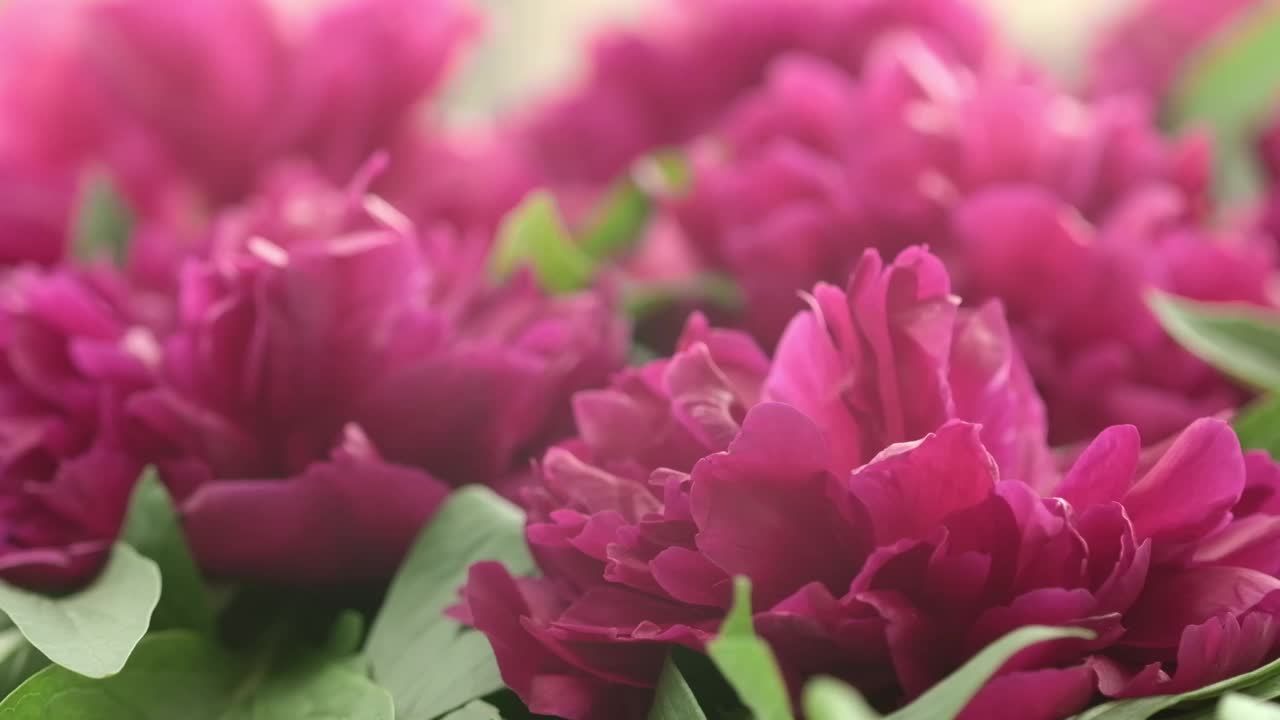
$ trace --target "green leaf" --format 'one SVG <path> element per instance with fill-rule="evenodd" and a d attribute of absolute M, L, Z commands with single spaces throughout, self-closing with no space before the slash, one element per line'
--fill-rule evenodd
<path fill-rule="evenodd" d="M 347 657 L 359 652 L 364 636 L 366 623 L 364 615 L 355 610 L 344 610 L 337 615 L 331 628 L 325 646 L 326 650 L 330 656 L 337 658 Z"/>
<path fill-rule="evenodd" d="M 1148 697 L 1116 701 L 1094 707 L 1076 716 L 1074 720 L 1148 720 L 1163 711 L 1217 698 L 1228 692 L 1239 692 L 1263 699 L 1272 699 L 1280 696 L 1280 660 L 1275 660 L 1259 668 L 1183 694 Z"/>
<path fill-rule="evenodd" d="M 1189 69 L 1174 88 L 1171 110 L 1175 127 L 1182 128 L 1200 122 L 1207 123 L 1215 134 L 1220 186 L 1225 196 L 1233 198 L 1248 197 L 1256 192 L 1260 183 L 1253 151 L 1253 140 L 1256 132 L 1272 111 L 1280 89 L 1280 54 L 1274 51 L 1280 44 L 1280 7 L 1273 3 L 1258 3 L 1256 8 L 1244 13 L 1201 52 L 1188 63 Z"/>
<path fill-rule="evenodd" d="M 672 658 L 668 657 L 665 663 L 657 685 L 654 703 L 648 715 L 648 720 L 706 720 L 706 716 L 703 712 L 689 684 Z"/>
<path fill-rule="evenodd" d="M 37 671 L 49 665 L 49 660 L 31 645 L 16 627 L 8 627 L 0 632 L 0 697 L 4 697 Z"/>
<path fill-rule="evenodd" d="M 1015 654 L 1028 647 L 1045 642 L 1070 638 L 1091 639 L 1095 634 L 1085 629 L 1041 626 L 1026 626 L 1010 632 L 981 651 L 957 670 L 924 693 L 909 705 L 889 715 L 889 720 L 936 720 L 940 718 L 951 718 L 958 714 L 996 671 Z"/>
<path fill-rule="evenodd" d="M 670 197 L 682 195 L 693 185 L 693 170 L 687 156 L 678 149 L 668 149 L 652 153 L 638 161 L 631 175 L 639 187 L 652 197 L 663 196 Z"/>
<path fill-rule="evenodd" d="M 151 630 L 182 628 L 213 633 L 215 618 L 206 588 L 189 549 L 170 495 L 161 483 L 154 468 L 145 469 L 133 494 L 122 537 L 139 552 L 156 563 L 162 577 L 162 593 L 152 618 Z"/>
<path fill-rule="evenodd" d="M 756 720 L 791 720 L 792 716 L 789 696 L 776 659 L 768 645 L 755 634 L 752 618 L 751 601 L 751 584 L 748 578 L 740 576 L 734 579 L 734 602 L 715 639 L 708 644 L 707 652 L 747 708 L 751 710 Z"/>
<path fill-rule="evenodd" d="M 496 708 L 489 704 L 479 700 L 475 700 L 444 716 L 443 720 L 501 720 L 501 716 L 499 712 Z"/>
<path fill-rule="evenodd" d="M 503 220 L 490 263 L 491 272 L 498 278 L 505 278 L 522 266 L 529 266 L 542 286 L 552 292 L 569 292 L 589 285 L 595 271 L 595 262 L 574 241 L 566 228 L 552 195 L 545 191 L 538 191 L 531 194 Z"/>
<path fill-rule="evenodd" d="M 869 706 L 859 693 L 847 684 L 830 677 L 819 677 L 808 683 L 803 694 L 803 705 L 806 717 L 810 720 L 879 720 L 882 716 Z"/>
<path fill-rule="evenodd" d="M 1233 694 L 1226 694 L 1219 704 L 1216 716 L 1218 720 L 1280 720 L 1280 706 L 1263 702 L 1245 695 Z"/>
<path fill-rule="evenodd" d="M 325 658 L 305 658 L 278 669 L 270 652 L 249 658 L 224 650 L 205 637 L 183 629 L 152 634 L 141 643 L 123 671 L 110 678 L 93 680 L 54 666 L 37 673 L 0 704 L 0 720 L 234 720 L 393 720 L 392 701 L 386 692 L 368 680 Z"/>
<path fill-rule="evenodd" d="M 106 258 L 118 264 L 124 263 L 132 231 L 133 219 L 130 210 L 110 179 L 105 173 L 97 172 L 87 176 L 82 186 L 78 205 L 75 216 L 74 239 L 74 252 L 79 259 L 91 261 Z"/>
<path fill-rule="evenodd" d="M 678 303 L 685 303 L 714 306 L 726 310 L 735 310 L 742 307 L 744 300 L 741 290 L 729 276 L 718 273 L 703 273 L 685 280 L 675 281 L 635 282 L 624 289 L 623 304 L 629 316 L 633 318 L 644 318 Z"/>
<path fill-rule="evenodd" d="M 1241 381 L 1265 389 L 1280 390 L 1280 315 L 1244 305 L 1219 303 L 1205 303 L 1180 298 L 1154 290 L 1148 297 L 1149 304 L 1167 332 L 1188 350 L 1213 366 Z"/>
<path fill-rule="evenodd" d="M 85 676 L 99 678 L 118 672 L 149 627 L 150 619 L 160 594 L 160 573 L 155 563 L 139 554 L 126 544 L 117 543 L 105 567 L 91 584 L 73 594 L 55 597 L 0 583 L 0 607 L 29 641 L 53 662 Z"/>
<path fill-rule="evenodd" d="M 1280 457 L 1280 396 L 1270 395 L 1258 400 L 1241 410 L 1232 423 L 1244 450 L 1258 449 L 1266 450 L 1274 457 Z"/>
<path fill-rule="evenodd" d="M 628 176 L 616 183 L 593 213 L 581 235 L 581 248 L 588 256 L 596 261 L 603 261 L 629 250 L 639 240 L 652 214 L 653 204 L 649 196 Z"/>
<path fill-rule="evenodd" d="M 378 683 L 389 689 L 395 701 L 398 720 L 428 720 L 503 687 L 490 646 L 484 636 L 443 615 L 445 609 L 456 602 L 470 565 L 485 560 L 501 561 L 514 575 L 532 574 L 534 565 L 524 541 L 524 519 L 521 511 L 486 488 L 474 486 L 455 491 L 416 542 L 393 582 L 384 605 L 373 625 L 366 651 Z"/>

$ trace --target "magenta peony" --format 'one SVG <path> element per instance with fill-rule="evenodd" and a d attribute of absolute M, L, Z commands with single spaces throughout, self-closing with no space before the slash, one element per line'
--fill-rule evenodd
<path fill-rule="evenodd" d="M 738 98 L 761 83 L 772 61 L 795 51 L 821 57 L 854 74 L 860 72 L 866 56 L 882 33 L 915 30 L 944 55 L 968 62 L 979 60 L 988 44 L 988 29 L 970 7 L 952 0 L 804 0 L 789 2 L 766 0 L 711 0 L 695 3 L 666 1 L 647 27 L 637 30 L 616 30 L 597 39 L 588 76 L 579 85 L 522 119 L 518 133 L 534 167 L 554 186 L 608 182 L 642 154 L 657 148 L 678 145 L 713 127 Z"/>
<path fill-rule="evenodd" d="M 0 280 L 0 523 L 4 539 L 0 546 L 0 579 L 41 590 L 68 590 L 90 579 L 101 566 L 120 528 L 134 482 L 143 466 L 143 448 L 130 441 L 124 419 L 124 403 L 152 385 L 160 351 L 150 327 L 153 312 L 144 299 L 132 296 L 121 279 L 108 270 L 39 270 L 23 267 L 7 270 Z"/>
<path fill-rule="evenodd" d="M 999 321 L 998 307 L 957 311 L 938 259 L 911 249 L 885 270 L 872 254 L 857 267 L 847 293 L 819 286 L 812 310 L 793 321 L 772 364 L 741 335 L 692 324 L 676 355 L 619 377 L 610 390 L 582 393 L 575 399 L 581 437 L 546 454 L 526 535 L 542 575 L 515 579 L 495 562 L 474 565 L 456 614 L 489 636 L 505 680 L 534 711 L 580 720 L 644 716 L 665 655 L 673 645 L 703 649 L 728 608 L 732 576 L 751 577 L 757 630 L 770 643 L 794 692 L 816 674 L 841 676 L 885 708 L 913 699 L 1004 633 L 1032 623 L 1090 628 L 1095 639 L 1054 642 L 1019 653 L 973 701 L 961 717 L 976 720 L 1013 701 L 1027 720 L 1063 718 L 1083 708 L 1098 692 L 1124 698 L 1192 689 L 1259 665 L 1276 654 L 1280 589 L 1274 552 L 1280 539 L 1280 468 L 1262 453 L 1243 454 L 1231 430 L 1218 420 L 1199 420 L 1165 445 L 1142 453 L 1135 428 L 1120 425 L 1102 433 L 1063 476 L 1022 476 L 1039 438 L 1016 435 L 1035 426 L 1034 395 L 1022 395 L 1018 361 Z M 984 326 L 984 342 L 965 341 L 966 319 Z"/>
<path fill-rule="evenodd" d="M 675 355 L 619 376 L 609 390 L 582 392 L 575 399 L 580 437 L 548 453 L 540 467 L 541 485 L 530 493 L 527 537 L 543 577 L 517 580 L 493 563 L 475 565 L 456 614 L 490 636 L 505 680 L 534 711 L 574 718 L 642 717 L 669 646 L 704 647 L 728 607 L 732 575 L 752 578 L 757 626 L 776 651 L 794 688 L 816 673 L 845 677 L 885 706 L 916 696 L 999 635 L 1022 625 L 1038 623 L 1088 626 L 1099 633 L 1097 641 L 1062 643 L 1021 656 L 995 683 L 1028 695 L 1028 718 L 1063 716 L 1091 698 L 1104 662 L 1111 678 L 1143 671 L 1127 663 L 1142 655 L 1162 673 L 1174 662 L 1170 651 L 1126 653 L 1125 614 L 1140 601 L 1152 561 L 1171 573 L 1193 564 L 1252 579 L 1264 574 L 1228 557 L 1192 557 L 1200 540 L 1212 537 L 1225 554 L 1250 543 L 1263 554 L 1271 539 L 1260 529 L 1238 545 L 1229 538 L 1229 511 L 1242 497 L 1244 463 L 1228 429 L 1212 421 L 1196 427 L 1154 463 L 1110 438 L 1137 439 L 1130 427 L 1103 437 L 1063 480 L 1044 467 L 1040 411 L 996 306 L 958 310 L 939 259 L 912 248 L 886 269 L 872 253 L 856 269 L 846 294 L 826 285 L 815 290 L 812 309 L 793 320 L 772 363 L 743 335 L 692 322 Z M 1184 526 L 1159 505 L 1169 483 L 1191 477 L 1214 487 Z M 1272 491 L 1269 462 L 1251 455 L 1260 484 L 1250 511 L 1264 514 Z M 1190 625 L 1213 619 L 1200 608 L 1178 617 Z M 1070 501 L 1040 495 L 1060 485 Z M 1222 607 L 1243 619 L 1253 605 Z"/>
<path fill-rule="evenodd" d="M 132 402 L 133 414 L 169 448 L 161 463 L 166 480 L 178 497 L 197 558 L 212 575 L 309 582 L 387 579 L 449 485 L 474 482 L 505 485 L 527 472 L 528 458 L 568 432 L 567 396 L 576 389 L 598 385 L 622 362 L 625 332 L 599 294 L 549 298 L 522 276 L 498 288 L 485 273 L 483 245 L 458 243 L 449 231 L 417 232 L 411 223 L 357 185 L 344 192 L 303 175 L 287 174 L 254 203 L 221 218 L 209 258 L 189 264 L 182 275 L 179 325 L 167 342 L 160 387 Z"/>
<path fill-rule="evenodd" d="M 1087 81 L 1087 88 L 1094 94 L 1139 93 L 1161 103 L 1187 68 L 1188 62 L 1211 47 L 1216 39 L 1236 22 L 1251 8 L 1264 5 L 1258 0 L 1141 0 L 1103 33 L 1093 49 Z"/>
<path fill-rule="evenodd" d="M 718 128 L 693 146 L 697 180 L 691 193 L 673 208 L 689 241 L 709 268 L 724 269 L 740 283 L 747 299 L 741 322 L 766 344 L 774 341 L 797 306 L 795 290 L 842 277 L 869 247 L 892 252 L 910 243 L 927 243 L 946 262 L 960 294 L 972 300 L 1002 299 L 1013 333 L 1047 402 L 1053 441 L 1077 442 L 1116 422 L 1133 422 L 1151 439 L 1163 438 L 1196 418 L 1237 405 L 1246 395 L 1174 345 L 1145 307 L 1144 294 L 1151 286 L 1200 299 L 1270 304 L 1271 251 L 1254 237 L 1215 237 L 1203 229 L 1209 171 L 1207 147 L 1199 137 L 1169 143 L 1159 135 L 1142 100 L 1117 96 L 1086 106 L 1017 66 L 994 59 L 976 69 L 951 63 L 920 38 L 902 34 L 882 37 L 859 80 L 833 65 L 808 56 L 786 57 L 773 65 L 767 85 L 742 98 Z"/>

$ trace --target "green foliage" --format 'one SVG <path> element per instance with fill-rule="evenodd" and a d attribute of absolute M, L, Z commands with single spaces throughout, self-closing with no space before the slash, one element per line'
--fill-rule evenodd
<path fill-rule="evenodd" d="M 1262 389 L 1280 389 L 1280 315 L 1244 305 L 1204 303 L 1177 297 L 1154 290 L 1149 296 L 1149 304 L 1167 332 L 1192 353 L 1224 372 L 1241 381 Z"/>
<path fill-rule="evenodd" d="M 790 699 L 777 662 L 768 644 L 755 634 L 752 618 L 750 579 L 741 576 L 734 578 L 734 602 L 715 639 L 708 644 L 707 652 L 756 720 L 788 720 L 792 718 Z"/>
<path fill-rule="evenodd" d="M 489 704 L 479 700 L 475 700 L 452 712 L 445 716 L 442 720 L 501 720 L 501 716 L 499 712 L 496 708 Z"/>
<path fill-rule="evenodd" d="M 88 261 L 107 259 L 119 264 L 125 260 L 132 232 L 133 220 L 132 213 L 108 176 L 103 173 L 94 173 L 87 176 L 83 184 L 74 219 L 73 244 L 74 253 L 78 258 Z"/>
<path fill-rule="evenodd" d="M 158 566 L 162 580 L 162 592 L 151 621 L 151 630 L 183 628 L 209 633 L 213 631 L 215 618 L 204 583 L 187 544 L 169 494 L 160 481 L 154 468 L 147 468 L 134 491 L 123 532 L 123 539 Z"/>
<path fill-rule="evenodd" d="M 1260 449 L 1268 451 L 1273 457 L 1280 457 L 1280 396 L 1268 395 L 1241 410 L 1233 422 L 1233 426 L 1245 450 Z"/>
<path fill-rule="evenodd" d="M 101 573 L 87 586 L 69 595 L 51 596 L 0 582 L 0 607 L 32 645 L 55 663 L 85 676 L 99 678 L 118 672 L 147 630 L 161 590 L 160 572 L 155 563 L 139 554 L 126 544 L 118 543 Z"/>
<path fill-rule="evenodd" d="M 1076 720 L 1147 720 L 1164 711 L 1188 709 L 1188 713 L 1178 715 L 1179 720 L 1209 720 L 1214 717 L 1212 709 L 1205 708 L 1204 704 L 1232 692 L 1245 694 L 1264 700 L 1280 697 L 1280 659 L 1251 671 L 1183 694 L 1148 697 L 1116 701 L 1094 707 L 1076 716 Z"/>
<path fill-rule="evenodd" d="M 1245 13 L 1224 33 L 1188 63 L 1189 68 L 1174 89 L 1171 111 L 1175 127 L 1182 128 L 1200 123 L 1206 123 L 1215 135 L 1218 160 L 1218 179 L 1222 195 L 1231 198 L 1248 197 L 1256 193 L 1260 181 L 1254 150 L 1254 136 L 1275 106 L 1280 89 L 1280 54 L 1274 51 L 1280 44 L 1280 7 L 1272 3 L 1257 3 L 1254 9 Z"/>
<path fill-rule="evenodd" d="M 648 715 L 648 720 L 707 720 L 706 716 L 699 705 L 692 689 L 673 658 L 669 657 L 665 663 L 657 685 L 654 703 Z"/>
<path fill-rule="evenodd" d="M 1220 720 L 1280 720 L 1280 706 L 1263 702 L 1245 695 L 1233 694 L 1227 694 L 1222 699 L 1218 706 L 1216 718 Z"/>
<path fill-rule="evenodd" d="M 565 225 L 553 196 L 547 191 L 536 191 L 529 196 L 505 218 L 498 233 L 496 244 L 490 260 L 491 271 L 498 278 L 505 278 L 521 267 L 528 266 L 542 286 L 552 292 L 567 292 L 583 288 L 589 284 L 594 274 L 594 260 L 576 244 Z"/>
<path fill-rule="evenodd" d="M 91 680 L 54 665 L 33 676 L 0 704 L 1 720 L 298 720 L 305 718 L 341 718 L 345 720 L 392 720 L 394 713 L 390 696 L 367 679 L 327 657 L 305 657 L 282 660 L 275 644 L 267 643 L 253 654 L 243 655 L 226 651 L 204 636 L 183 629 L 152 634 L 141 642 L 127 665 L 117 676 Z"/>
<path fill-rule="evenodd" d="M 393 694 L 398 720 L 429 720 L 503 687 L 490 646 L 484 636 L 443 615 L 443 611 L 456 601 L 471 564 L 485 560 L 499 560 L 514 574 L 530 574 L 534 567 L 523 537 L 524 522 L 521 511 L 486 488 L 472 486 L 456 491 L 440 510 L 413 547 L 392 584 L 385 603 L 372 628 L 367 648 L 375 679 Z"/>
<path fill-rule="evenodd" d="M 805 688 L 803 698 L 803 706 L 808 720 L 879 720 L 882 716 L 867 704 L 858 692 L 843 682 L 829 677 L 819 677 L 810 682 Z"/>

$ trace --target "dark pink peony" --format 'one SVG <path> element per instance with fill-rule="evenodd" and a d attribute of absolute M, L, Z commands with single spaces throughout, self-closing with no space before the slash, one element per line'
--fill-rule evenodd
<path fill-rule="evenodd" d="M 1078 709 L 1095 691 L 1091 656 L 1115 643 L 1146 579 L 1152 548 L 1137 537 L 1121 505 L 1098 500 L 1077 522 L 1066 502 L 1039 494 L 1061 482 L 1043 467 L 1043 430 L 1036 401 L 995 305 L 974 310 L 957 308 L 939 259 L 912 248 L 886 269 L 874 253 L 862 261 L 845 292 L 823 285 L 814 292 L 813 309 L 795 318 L 771 364 L 746 336 L 692 321 L 674 356 L 619 375 L 610 389 L 580 393 L 574 398 L 580 437 L 547 453 L 540 467 L 541 485 L 530 492 L 527 539 L 543 573 L 539 579 L 516 579 L 492 562 L 474 566 L 457 614 L 490 636 L 505 680 L 537 712 L 576 718 L 642 717 L 669 646 L 704 647 L 728 608 L 731 576 L 745 574 L 753 580 L 757 627 L 773 646 L 793 687 L 817 673 L 844 677 L 887 706 L 916 695 L 1001 634 L 1022 624 L 1041 623 L 1087 625 L 1101 634 L 1094 643 L 1064 643 L 1018 660 L 1034 682 L 1045 682 L 1044 708 Z M 1010 673 L 1004 683 L 1020 686 L 1023 676 Z M 1027 717 L 1053 717 L 1034 708 Z"/>
<path fill-rule="evenodd" d="M 1188 62 L 1209 48 L 1222 33 L 1240 20 L 1249 9 L 1264 5 L 1258 0 L 1142 0 L 1102 34 L 1092 53 L 1087 84 L 1088 89 L 1095 94 L 1139 93 L 1161 103 L 1187 68 Z"/>
<path fill-rule="evenodd" d="M 1280 468 L 1263 453 L 1243 454 L 1231 429 L 1218 420 L 1199 420 L 1168 441 L 1144 451 L 1133 426 L 1114 426 L 1095 438 L 1063 475 L 1027 473 L 1043 450 L 1034 402 L 996 306 L 957 308 L 939 259 L 911 248 L 886 269 L 872 253 L 854 271 L 847 293 L 819 285 L 807 311 L 792 321 L 771 363 L 745 336 L 692 321 L 675 355 L 619 376 L 610 389 L 580 393 L 575 399 L 580 436 L 544 456 L 526 535 L 542 573 L 539 578 L 514 578 L 496 562 L 474 565 L 456 614 L 489 636 L 505 680 L 535 712 L 579 719 L 644 717 L 666 652 L 673 646 L 703 649 L 728 609 L 732 576 L 751 577 L 757 630 L 771 645 L 794 692 L 816 674 L 844 678 L 886 709 L 915 698 L 997 638 L 1023 625 L 1042 624 L 1090 628 L 1095 639 L 1054 642 L 1024 651 L 1008 662 L 961 716 L 981 720 L 1014 701 L 1027 720 L 1066 718 L 1101 694 L 1130 697 L 1190 690 L 1258 666 L 1278 653 Z"/>
<path fill-rule="evenodd" d="M 152 385 L 160 351 L 148 323 L 152 312 L 145 301 L 132 295 L 120 277 L 107 270 L 40 270 L 21 266 L 0 275 L 0 529 L 0 579 L 41 590 L 70 589 L 90 579 L 102 565 L 118 533 L 134 482 L 143 466 L 141 449 L 127 437 L 123 404 Z"/>
<path fill-rule="evenodd" d="M 640 155 L 661 147 L 679 145 L 714 126 L 738 98 L 763 82 L 769 65 L 780 56 L 795 51 L 823 58 L 854 74 L 860 72 L 867 54 L 881 33 L 914 30 L 946 56 L 971 63 L 982 56 L 988 44 L 988 28 L 969 6 L 952 0 L 706 0 L 696 3 L 672 1 L 662 3 L 647 27 L 636 30 L 615 30 L 600 37 L 594 48 L 587 77 L 578 85 L 522 120 L 519 133 L 535 168 L 554 186 L 608 182 Z"/>
<path fill-rule="evenodd" d="M 621 362 L 625 334 L 607 304 L 598 294 L 549 298 L 523 276 L 497 287 L 485 273 L 483 245 L 459 243 L 447 230 L 418 233 L 411 223 L 358 184 L 343 191 L 304 175 L 287 174 L 254 203 L 220 218 L 209 258 L 189 264 L 182 275 L 179 326 L 167 342 L 160 388 L 132 403 L 134 414 L 170 448 L 162 463 L 166 479 L 179 498 L 192 544 L 203 566 L 213 575 L 306 582 L 386 579 L 450 485 L 468 483 L 510 484 L 527 471 L 528 459 L 570 430 L 566 397 L 576 389 L 600 384 Z"/>
<path fill-rule="evenodd" d="M 910 243 L 927 243 L 945 262 L 962 297 L 1002 299 L 1009 323 L 1048 406 L 1053 441 L 1077 442 L 1116 422 L 1133 422 L 1151 439 L 1163 438 L 1196 418 L 1237 405 L 1246 395 L 1167 339 L 1145 305 L 1144 294 L 1153 287 L 1200 299 L 1267 304 L 1274 257 L 1254 236 L 1217 236 L 1204 229 L 1209 171 L 1207 147 L 1201 137 L 1168 142 L 1158 134 L 1143 100 L 1116 96 L 1085 105 L 1015 65 L 993 60 L 975 68 L 951 63 L 921 38 L 900 34 L 883 36 L 859 78 L 811 56 L 789 56 L 773 64 L 767 85 L 742 98 L 718 128 L 692 146 L 697 176 L 693 191 L 672 208 L 705 267 L 726 270 L 743 288 L 747 302 L 740 322 L 765 343 L 774 342 L 799 304 L 794 292 L 820 281 L 838 281 L 870 247 L 891 253 Z"/>

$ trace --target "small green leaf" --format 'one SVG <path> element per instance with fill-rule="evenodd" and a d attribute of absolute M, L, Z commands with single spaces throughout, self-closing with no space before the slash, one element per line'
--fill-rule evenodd
<path fill-rule="evenodd" d="M 1258 449 L 1266 450 L 1274 457 L 1280 458 L 1280 396 L 1270 395 L 1258 400 L 1241 410 L 1232 423 L 1244 450 Z"/>
<path fill-rule="evenodd" d="M 1187 693 L 1115 701 L 1094 707 L 1076 716 L 1075 720 L 1147 720 L 1166 710 L 1214 699 L 1232 691 L 1243 693 L 1266 700 L 1280 697 L 1280 659 L 1258 668 Z"/>
<path fill-rule="evenodd" d="M 524 541 L 524 518 L 520 510 L 484 487 L 472 486 L 454 492 L 414 545 L 392 583 L 383 608 L 373 623 L 366 651 L 378 683 L 387 688 L 395 699 L 398 720 L 428 720 L 504 687 L 486 637 L 443 615 L 445 609 L 456 602 L 470 565 L 485 560 L 501 561 L 514 575 L 532 574 L 534 565 Z"/>
<path fill-rule="evenodd" d="M 1220 720 L 1280 720 L 1280 706 L 1263 702 L 1245 695 L 1233 694 L 1227 694 L 1222 699 L 1218 706 L 1216 718 Z"/>
<path fill-rule="evenodd" d="M 646 317 L 679 303 L 707 305 L 730 311 L 741 308 L 744 300 L 741 290 L 729 276 L 718 273 L 705 273 L 680 281 L 635 282 L 625 288 L 623 296 L 623 304 L 629 316 L 638 319 Z"/>
<path fill-rule="evenodd" d="M 777 661 L 768 645 L 755 634 L 752 618 L 751 599 L 751 584 L 748 578 L 739 576 L 734 579 L 734 602 L 715 639 L 708 644 L 707 652 L 747 708 L 751 710 L 756 720 L 792 720 L 790 698 Z"/>
<path fill-rule="evenodd" d="M 887 720 L 932 720 L 955 717 L 1002 665 L 1021 650 L 1040 643 L 1070 638 L 1090 639 L 1095 635 L 1086 629 L 1039 626 L 1026 626 L 1010 632 L 981 651 L 949 676 L 928 690 L 909 705 L 889 715 Z"/>
<path fill-rule="evenodd" d="M 652 153 L 637 162 L 632 174 L 638 186 L 650 196 L 655 197 L 661 196 L 670 197 L 682 195 L 693 185 L 693 170 L 688 158 L 684 153 L 676 149 L 668 149 Z"/>
<path fill-rule="evenodd" d="M 629 176 L 617 182 L 594 212 L 581 235 L 581 249 L 595 261 L 603 261 L 621 254 L 630 249 L 639 240 L 652 213 L 653 205 L 651 200 Z"/>
<path fill-rule="evenodd" d="M 1245 305 L 1206 303 L 1180 298 L 1154 290 L 1148 297 L 1149 304 L 1167 332 L 1189 351 L 1225 373 L 1241 381 L 1260 388 L 1274 390 L 1280 389 L 1280 315 Z"/>
<path fill-rule="evenodd" d="M 83 182 L 75 217 L 74 238 L 74 251 L 78 258 L 89 261 L 107 259 L 119 264 L 124 263 L 132 231 L 133 219 L 130 210 L 110 179 L 105 173 L 90 173 Z"/>
<path fill-rule="evenodd" d="M 507 215 L 502 223 L 490 263 L 491 272 L 500 279 L 505 278 L 522 266 L 529 266 L 540 284 L 549 291 L 560 293 L 573 291 L 588 286 L 595 272 L 595 262 L 574 241 L 566 228 L 552 195 L 545 191 L 536 191 Z"/>
<path fill-rule="evenodd" d="M 170 495 L 161 483 L 155 469 L 150 467 L 145 470 L 133 494 L 122 537 L 143 555 L 154 561 L 159 568 L 162 580 L 161 596 L 152 619 L 151 630 L 186 628 L 208 633 L 213 631 L 215 618 L 204 583 L 189 549 Z"/>
<path fill-rule="evenodd" d="M 337 658 L 347 657 L 359 652 L 365 632 L 365 617 L 360 612 L 353 610 L 344 610 L 337 615 L 331 628 L 325 647 L 330 656 Z"/>
<path fill-rule="evenodd" d="M 0 582 L 0 607 L 29 641 L 53 662 L 88 677 L 101 678 L 118 672 L 147 630 L 160 594 L 160 573 L 155 563 L 139 554 L 126 544 L 117 543 L 104 569 L 90 585 L 70 595 L 52 597 Z"/>
<path fill-rule="evenodd" d="M 806 717 L 810 720 L 879 720 L 882 716 L 869 706 L 859 693 L 847 684 L 830 677 L 819 677 L 810 682 L 805 688 L 803 696 L 803 705 Z"/>
<path fill-rule="evenodd" d="M 1201 122 L 1209 124 L 1215 134 L 1220 186 L 1226 198 L 1248 198 L 1258 190 L 1259 181 L 1253 149 L 1254 134 L 1273 110 L 1280 88 L 1280 54 L 1274 51 L 1280 44 L 1280 7 L 1273 3 L 1258 3 L 1255 8 L 1245 12 L 1200 53 L 1188 62 L 1189 69 L 1174 88 L 1171 110 L 1175 126 L 1180 129 Z"/>
<path fill-rule="evenodd" d="M 654 703 L 648 715 L 648 720 L 706 720 L 706 716 L 699 705 L 693 692 L 674 660 L 669 656 L 665 663 L 657 685 Z"/>
<path fill-rule="evenodd" d="M 445 716 L 442 720 L 501 720 L 501 716 L 499 712 L 496 708 L 489 704 L 479 700 L 475 700 L 469 703 Z"/>
<path fill-rule="evenodd" d="M 393 720 L 393 708 L 389 694 L 366 679 L 325 658 L 305 658 L 277 668 L 270 652 L 249 658 L 223 650 L 204 636 L 184 630 L 159 632 L 144 639 L 123 671 L 113 677 L 93 680 L 54 666 L 37 673 L 0 704 L 0 720 L 42 720 L 82 718 L 89 720 L 294 720 L 302 719 Z"/>

